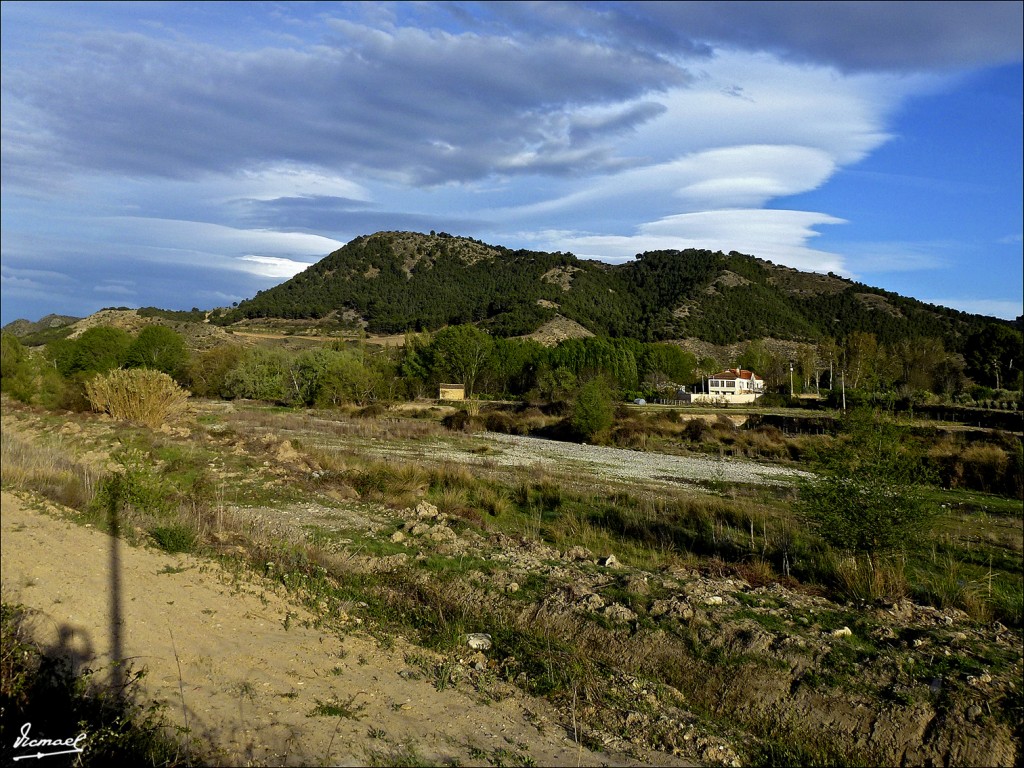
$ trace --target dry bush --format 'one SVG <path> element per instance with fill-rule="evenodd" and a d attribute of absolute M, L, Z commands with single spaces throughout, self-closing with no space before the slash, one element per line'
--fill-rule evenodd
<path fill-rule="evenodd" d="M 477 489 L 475 496 L 476 502 L 483 511 L 494 517 L 498 517 L 504 514 L 508 514 L 512 508 L 512 503 L 508 493 L 503 487 L 494 488 L 487 486 L 482 486 Z"/>
<path fill-rule="evenodd" d="M 705 419 L 697 417 L 688 420 L 683 430 L 683 434 L 686 439 L 692 442 L 703 442 L 705 438 L 709 436 L 710 431 L 710 426 Z"/>
<path fill-rule="evenodd" d="M 942 485 L 951 488 L 964 488 L 986 492 L 1019 495 L 1022 483 L 1019 453 L 1016 461 L 1003 447 L 989 443 L 975 443 L 965 447 L 949 438 L 929 449 L 928 461 L 937 472 Z"/>
<path fill-rule="evenodd" d="M 768 585 L 779 581 L 779 576 L 775 572 L 770 562 L 760 558 L 755 558 L 749 562 L 740 564 L 736 568 L 738 574 L 743 578 L 753 587 L 758 587 Z"/>
<path fill-rule="evenodd" d="M 138 422 L 153 428 L 185 415 L 189 393 L 174 382 L 172 378 L 163 372 L 141 368 L 137 369 L 117 369 L 103 375 L 98 375 L 86 383 L 87 396 L 94 410 L 107 413 L 116 420 Z"/>
<path fill-rule="evenodd" d="M 616 446 L 643 450 L 647 447 L 648 437 L 648 433 L 641 422 L 634 420 L 627 420 L 613 428 L 612 441 Z"/>
<path fill-rule="evenodd" d="M 999 490 L 1002 486 L 1009 463 L 1009 457 L 999 446 L 980 444 L 973 444 L 963 451 L 962 456 L 964 468 L 964 477 L 967 487 L 985 492 L 991 492 Z"/>
<path fill-rule="evenodd" d="M 767 457 L 777 459 L 787 458 L 788 453 L 782 433 L 773 427 L 768 428 L 762 428 L 743 434 L 743 451 L 747 456 L 757 458 Z"/>
<path fill-rule="evenodd" d="M 512 434 L 516 432 L 516 426 L 514 418 L 509 414 L 503 412 L 493 411 L 484 415 L 484 426 L 488 431 L 507 434 Z"/>
<path fill-rule="evenodd" d="M 441 421 L 441 425 L 447 430 L 452 431 L 474 432 L 479 431 L 484 427 L 480 418 L 472 414 L 467 410 L 459 410 L 444 417 Z"/>

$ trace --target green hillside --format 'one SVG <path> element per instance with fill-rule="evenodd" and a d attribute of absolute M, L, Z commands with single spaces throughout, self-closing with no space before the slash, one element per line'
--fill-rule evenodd
<path fill-rule="evenodd" d="M 444 233 L 383 232 L 358 238 L 281 285 L 261 292 L 218 319 L 223 324 L 258 318 L 330 320 L 365 327 L 370 333 L 399 333 L 473 322 L 502 337 L 528 334 L 558 315 L 574 320 L 597 335 L 654 341 L 696 337 L 719 345 L 766 337 L 810 341 L 825 336 L 843 338 L 856 331 L 874 333 L 881 342 L 925 336 L 942 339 L 950 350 L 963 351 L 965 339 L 994 320 L 931 305 L 838 277 L 802 272 L 746 255 L 694 249 L 648 252 L 627 263 L 614 266 L 561 253 L 514 250 Z"/>

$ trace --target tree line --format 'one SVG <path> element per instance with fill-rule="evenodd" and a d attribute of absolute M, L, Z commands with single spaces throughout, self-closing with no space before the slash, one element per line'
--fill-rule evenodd
<path fill-rule="evenodd" d="M 92 327 L 76 338 L 54 340 L 32 355 L 11 333 L 3 334 L 3 389 L 19 399 L 60 407 L 81 407 L 85 383 L 93 375 L 117 368 L 149 368 L 166 373 L 197 396 L 264 400 L 287 405 L 326 407 L 436 396 L 439 383 L 463 384 L 467 397 L 480 396 L 552 402 L 570 400 L 587 383 L 599 378 L 616 399 L 673 397 L 680 386 L 699 392 L 711 375 L 727 367 L 743 367 L 765 378 L 767 392 L 781 395 L 813 392 L 838 398 L 841 391 L 851 399 L 883 396 L 911 398 L 919 402 L 967 402 L 978 400 L 1018 403 L 1023 382 L 1020 366 L 1021 333 L 1002 325 L 989 325 L 970 337 L 967 356 L 948 351 L 940 338 L 929 337 L 883 343 L 874 334 L 857 331 L 840 340 L 828 336 L 790 356 L 759 340 L 749 342 L 735 360 L 700 358 L 676 344 L 610 337 L 571 338 L 549 348 L 531 339 L 497 337 L 468 322 L 432 332 L 407 333 L 402 348 L 384 348 L 362 342 L 336 341 L 298 353 L 275 348 L 226 344 L 202 351 L 189 351 L 183 335 L 163 325 L 150 325 L 134 335 L 113 327 Z"/>

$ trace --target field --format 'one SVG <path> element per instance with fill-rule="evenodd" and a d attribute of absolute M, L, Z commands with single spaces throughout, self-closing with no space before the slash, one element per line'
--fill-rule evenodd
<path fill-rule="evenodd" d="M 119 670 L 110 664 L 119 635 L 133 671 L 147 670 L 134 689 L 144 708 L 156 701 L 175 748 L 169 762 L 475 765 L 590 764 L 904 764 L 1015 765 L 1021 760 L 1022 514 L 1020 499 L 976 491 L 931 489 L 928 501 L 937 512 L 926 530 L 895 555 L 867 564 L 826 547 L 793 511 L 808 455 L 834 438 L 742 429 L 729 418 L 685 419 L 648 409 L 620 413 L 614 447 L 581 445 L 516 434 L 524 419 L 544 430 L 544 415 L 488 411 L 452 421 L 453 410 L 423 403 L 388 409 L 292 410 L 247 403 L 195 401 L 188 420 L 155 431 L 88 414 L 53 414 L 3 398 L 3 603 L 21 606 L 45 648 L 75 651 L 101 687 Z M 124 612 L 120 631 L 112 631 L 110 529 L 119 532 L 118 581 Z M 488 647 L 469 647 L 475 634 L 489 635 Z M 21 725 L 6 722 L 3 741 Z"/>

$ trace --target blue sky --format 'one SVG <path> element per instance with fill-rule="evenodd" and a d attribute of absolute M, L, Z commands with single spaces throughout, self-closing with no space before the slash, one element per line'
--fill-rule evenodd
<path fill-rule="evenodd" d="M 382 230 L 444 231 L 510 247 L 557 251 L 618 263 L 650 249 L 700 247 L 744 252 L 806 270 L 829 271 L 933 303 L 1009 319 L 1024 313 L 1022 261 L 1022 3 L 746 3 L 2 3 L 2 175 L 2 323 L 54 313 L 85 315 L 105 306 L 211 307 L 228 305 L 282 281 L 356 236 Z"/>

